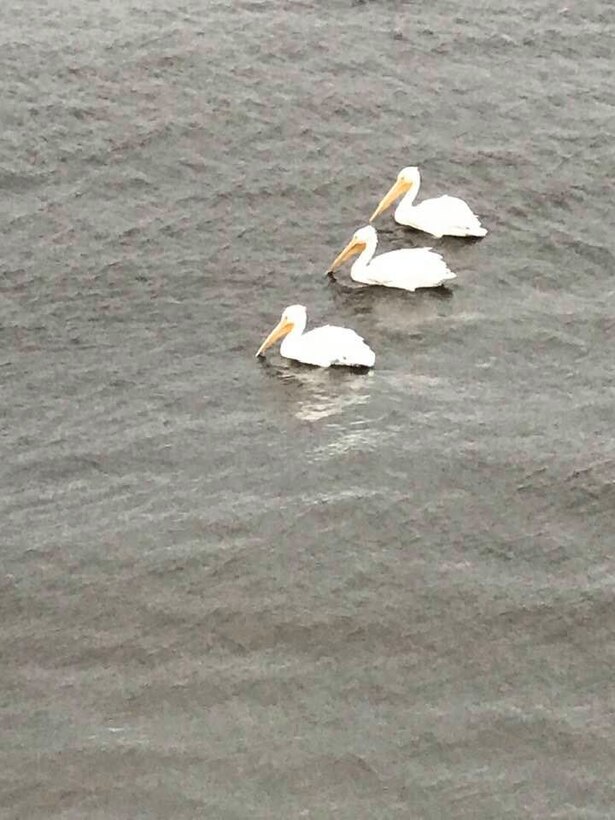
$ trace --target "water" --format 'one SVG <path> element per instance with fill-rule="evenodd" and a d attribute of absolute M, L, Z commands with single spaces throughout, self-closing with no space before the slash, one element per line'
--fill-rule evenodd
<path fill-rule="evenodd" d="M 611 818 L 615 804 L 613 704 L 615 446 L 613 436 L 614 177 L 613 14 L 608 0 L 575 5 L 539 0 L 518 8 L 507 3 L 279 2 L 19 0 L 0 25 L 1 187 L 2 558 L 0 580 L 0 812 L 3 818 L 463 818 Z M 379 219 L 380 250 L 432 244 L 459 276 L 449 295 L 349 288 L 347 270 L 334 285 L 323 272 L 406 164 L 421 166 L 424 197 L 447 192 L 467 199 L 491 232 L 484 241 L 436 240 Z M 301 369 L 272 354 L 262 363 L 252 355 L 287 303 L 305 303 L 311 325 L 329 321 L 357 328 L 377 351 L 377 368 L 369 375 Z"/>

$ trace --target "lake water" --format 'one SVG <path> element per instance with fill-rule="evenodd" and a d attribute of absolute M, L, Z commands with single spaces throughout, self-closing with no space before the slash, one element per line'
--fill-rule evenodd
<path fill-rule="evenodd" d="M 0 587 L 0 814 L 8 820 L 190 819 L 611 818 L 615 815 L 615 559 L 615 318 L 615 18 L 610 0 L 469 3 L 164 0 L 16 0 L 0 25 L 0 226 L 0 365 L 2 420 Z M 432 245 L 459 276 L 447 294 L 350 287 L 347 268 L 334 284 L 323 273 L 406 164 L 422 168 L 421 198 L 446 193 L 466 198 L 490 232 L 480 242 L 433 238 L 396 225 L 389 213 L 377 221 L 381 250 Z M 264 362 L 253 355 L 287 304 L 306 304 L 311 325 L 329 322 L 355 327 L 377 351 L 376 368 L 369 374 L 301 368 L 270 352 Z"/>

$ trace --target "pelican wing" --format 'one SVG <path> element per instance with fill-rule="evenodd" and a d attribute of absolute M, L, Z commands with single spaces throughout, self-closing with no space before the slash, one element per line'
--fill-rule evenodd
<path fill-rule="evenodd" d="M 409 221 L 403 223 L 408 224 L 437 236 L 447 235 L 460 236 L 484 236 L 487 232 L 465 201 L 459 198 L 445 195 L 439 197 L 427 199 L 417 205 L 412 206 L 403 217 Z"/>
<path fill-rule="evenodd" d="M 399 288 L 411 291 L 421 288 L 437 287 L 447 281 L 457 277 L 448 267 L 442 256 L 428 248 L 417 249 L 402 249 L 385 253 L 375 257 L 360 274 L 360 281 L 366 284 Z"/>
<path fill-rule="evenodd" d="M 327 325 L 312 330 L 302 335 L 293 349 L 293 357 L 305 363 L 326 367 L 333 365 L 358 366 L 371 367 L 375 360 L 375 354 L 362 338 L 353 330 L 340 327 Z"/>

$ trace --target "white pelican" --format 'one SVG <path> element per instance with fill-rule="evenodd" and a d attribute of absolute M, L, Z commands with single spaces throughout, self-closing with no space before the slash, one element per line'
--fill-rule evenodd
<path fill-rule="evenodd" d="M 425 232 L 439 238 L 445 235 L 483 237 L 487 232 L 465 201 L 459 198 L 446 195 L 425 200 L 417 205 L 413 204 L 420 188 L 420 175 L 417 167 L 405 167 L 399 173 L 396 181 L 380 202 L 370 219 L 370 223 L 404 193 L 405 195 L 394 212 L 394 218 L 396 222 Z"/>
<path fill-rule="evenodd" d="M 263 342 L 256 354 L 257 357 L 261 355 L 282 336 L 286 336 L 280 347 L 281 356 L 307 364 L 325 367 L 336 365 L 355 367 L 373 367 L 376 355 L 358 334 L 350 329 L 328 325 L 314 329 L 304 334 L 307 318 L 306 308 L 301 305 L 292 305 L 285 309 L 278 324 Z"/>
<path fill-rule="evenodd" d="M 370 285 L 379 285 L 413 291 L 419 288 L 437 287 L 449 280 L 455 279 L 456 275 L 447 266 L 441 255 L 428 248 L 406 249 L 395 250 L 373 257 L 378 243 L 376 230 L 370 224 L 356 231 L 349 242 L 332 264 L 329 272 L 333 272 L 348 258 L 360 252 L 360 256 L 351 267 L 351 277 L 354 281 Z"/>

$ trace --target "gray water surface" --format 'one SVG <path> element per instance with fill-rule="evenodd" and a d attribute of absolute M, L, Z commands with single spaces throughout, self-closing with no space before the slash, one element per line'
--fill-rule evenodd
<path fill-rule="evenodd" d="M 469 3 L 164 0 L 19 0 L 0 13 L 0 372 L 2 400 L 0 596 L 0 816 L 11 820 L 324 818 L 611 818 L 615 816 L 615 564 L 614 315 L 615 297 L 615 20 L 610 0 Z M 379 218 L 380 249 L 432 245 L 459 277 L 448 293 L 349 288 L 348 270 L 333 284 L 322 274 L 356 228 L 364 224 L 402 165 L 420 165 L 423 197 L 448 193 L 466 198 L 491 232 L 483 241 L 437 240 Z M 301 369 L 271 352 L 263 363 L 253 355 L 286 304 L 305 303 L 312 325 L 329 322 L 355 327 L 377 351 L 377 367 L 369 374 Z"/>

